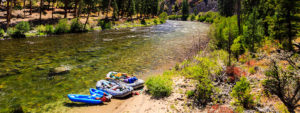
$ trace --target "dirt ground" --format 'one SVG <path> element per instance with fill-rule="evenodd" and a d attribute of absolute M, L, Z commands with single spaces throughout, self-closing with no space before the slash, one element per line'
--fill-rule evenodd
<path fill-rule="evenodd" d="M 122 113 L 155 113 L 176 112 L 198 112 L 198 113 L 202 112 L 207 113 L 209 109 L 209 107 L 205 109 L 203 109 L 193 108 L 191 104 L 186 97 L 185 93 L 186 91 L 192 89 L 194 86 L 190 83 L 193 83 L 191 81 L 182 77 L 174 77 L 173 80 L 174 81 L 172 94 L 168 97 L 160 99 L 156 99 L 151 97 L 150 95 L 146 93 L 144 89 L 135 90 L 141 94 L 132 96 L 122 99 L 112 99 L 112 101 L 107 103 L 105 103 L 102 105 L 92 106 L 74 107 L 69 110 L 68 109 L 68 113 L 97 113 L 101 112 Z M 181 87 L 186 87 L 184 88 Z"/>

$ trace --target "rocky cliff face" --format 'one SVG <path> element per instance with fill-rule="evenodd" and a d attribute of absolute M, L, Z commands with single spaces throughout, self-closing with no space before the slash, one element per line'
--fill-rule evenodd
<path fill-rule="evenodd" d="M 207 4 L 203 1 L 197 4 L 195 4 L 195 6 L 191 8 L 191 9 L 190 11 L 195 13 L 196 14 L 200 13 L 198 12 L 202 12 L 215 11 L 213 12 L 217 11 L 217 9 L 218 5 L 217 0 L 208 0 Z"/>
<path fill-rule="evenodd" d="M 190 12 L 193 13 L 198 14 L 199 12 L 216 11 L 217 11 L 217 4 L 218 6 L 217 0 L 207 0 L 207 3 L 203 2 L 206 0 L 202 0 L 200 3 L 199 0 L 188 0 L 190 5 Z M 172 11 L 172 7 L 176 4 L 176 0 L 165 0 L 164 3 L 167 8 L 167 13 L 170 14 L 175 13 L 177 12 Z M 177 0 L 177 2 L 181 8 L 181 4 L 183 0 Z M 177 13 L 178 15 L 178 12 Z"/>

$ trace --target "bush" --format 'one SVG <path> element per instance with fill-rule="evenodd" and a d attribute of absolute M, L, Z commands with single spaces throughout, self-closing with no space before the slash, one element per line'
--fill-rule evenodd
<path fill-rule="evenodd" d="M 177 20 L 181 18 L 183 16 L 179 15 L 170 15 L 169 14 L 168 19 L 173 20 Z"/>
<path fill-rule="evenodd" d="M 14 27 L 16 28 L 9 28 L 8 32 L 9 31 L 8 35 L 9 34 L 12 38 L 24 38 L 26 37 L 25 34 L 27 32 L 30 30 L 30 26 L 28 22 L 25 22 L 23 21 L 19 23 Z"/>
<path fill-rule="evenodd" d="M 160 21 L 160 23 L 165 23 L 168 18 L 168 14 L 165 12 L 164 12 L 159 15 Z"/>
<path fill-rule="evenodd" d="M 196 19 L 196 16 L 193 14 L 189 16 L 188 19 L 188 20 L 193 21 Z"/>
<path fill-rule="evenodd" d="M 38 34 L 41 34 L 46 33 L 46 27 L 44 25 L 40 25 L 35 28 L 37 30 Z"/>
<path fill-rule="evenodd" d="M 208 17 L 208 18 L 205 19 L 205 22 L 209 23 L 213 23 L 213 19 Z"/>
<path fill-rule="evenodd" d="M 197 103 L 205 106 L 208 102 L 212 101 L 213 99 L 212 95 L 214 94 L 215 88 L 212 84 L 211 78 L 210 78 L 212 74 L 218 73 L 220 67 L 218 66 L 216 62 L 211 62 L 214 60 L 212 60 L 207 57 L 196 57 L 195 59 L 197 60 L 197 64 L 193 64 L 195 65 L 189 64 L 191 65 L 187 67 L 182 70 L 183 75 L 184 75 L 187 77 L 192 78 L 198 81 L 196 87 L 194 95 L 194 98 L 196 102 Z"/>
<path fill-rule="evenodd" d="M 0 37 L 3 37 L 5 33 L 5 31 L 4 30 L 0 28 Z"/>
<path fill-rule="evenodd" d="M 45 26 L 46 30 L 45 32 L 48 34 L 53 34 L 54 33 L 54 29 L 53 25 L 47 25 Z"/>
<path fill-rule="evenodd" d="M 203 22 L 207 19 L 206 18 L 205 16 L 199 16 L 198 21 Z"/>
<path fill-rule="evenodd" d="M 68 24 L 68 23 L 67 19 L 60 19 L 57 25 L 56 26 L 55 30 L 53 31 L 57 34 L 60 34 L 69 32 L 70 28 Z"/>
<path fill-rule="evenodd" d="M 142 25 L 147 25 L 146 21 L 144 20 L 146 19 L 142 19 L 141 22 Z"/>
<path fill-rule="evenodd" d="M 270 92 L 270 94 L 273 94 L 277 96 L 288 109 L 288 111 L 292 113 L 295 112 L 295 109 L 300 106 L 299 102 L 300 100 L 300 77 L 299 79 L 300 71 L 299 66 L 300 64 L 299 55 L 294 53 L 281 51 L 280 53 L 274 54 L 266 58 L 267 59 L 271 59 L 268 70 L 265 72 L 266 78 L 263 82 L 263 85 L 265 92 Z M 282 65 L 281 61 L 288 61 L 288 65 Z"/>
<path fill-rule="evenodd" d="M 30 26 L 28 22 L 25 22 L 23 21 L 19 23 L 15 26 L 16 30 L 22 34 L 23 34 L 27 32 L 30 30 Z"/>
<path fill-rule="evenodd" d="M 186 92 L 187 97 L 190 98 L 194 96 L 195 92 L 192 90 L 190 90 Z"/>
<path fill-rule="evenodd" d="M 102 19 L 98 20 L 98 25 L 102 27 L 101 28 L 104 30 L 107 29 L 111 29 L 112 27 L 112 22 L 108 20 L 105 20 Z"/>
<path fill-rule="evenodd" d="M 172 80 L 170 78 L 163 76 L 155 76 L 150 78 L 146 81 L 146 85 L 151 95 L 157 98 L 165 97 L 170 95 L 172 91 Z"/>
<path fill-rule="evenodd" d="M 156 19 L 153 21 L 156 26 L 158 23 L 158 21 Z"/>
<path fill-rule="evenodd" d="M 84 29 L 84 25 L 76 18 L 77 19 L 72 19 L 71 21 L 71 25 L 70 32 L 77 33 L 86 31 L 88 30 Z"/>
<path fill-rule="evenodd" d="M 205 106 L 208 102 L 212 101 L 213 97 L 211 96 L 215 93 L 213 92 L 215 88 L 212 84 L 212 81 L 207 77 L 209 76 L 203 75 L 203 76 L 199 76 L 198 81 L 198 83 L 196 87 L 195 98 L 196 98 L 196 102 L 200 104 Z"/>
<path fill-rule="evenodd" d="M 251 90 L 250 86 L 250 82 L 245 77 L 241 77 L 240 81 L 236 83 L 237 84 L 233 87 L 233 91 L 232 89 L 231 95 L 234 99 L 234 103 L 232 103 L 238 106 L 241 106 L 245 108 L 252 108 L 254 104 L 253 95 L 250 94 Z"/>
<path fill-rule="evenodd" d="M 249 73 L 253 75 L 254 74 L 256 73 L 255 67 L 254 66 L 249 68 Z"/>
<path fill-rule="evenodd" d="M 25 34 L 23 34 L 20 32 L 15 28 L 8 28 L 7 33 L 10 37 L 15 38 L 25 38 L 26 37 Z"/>

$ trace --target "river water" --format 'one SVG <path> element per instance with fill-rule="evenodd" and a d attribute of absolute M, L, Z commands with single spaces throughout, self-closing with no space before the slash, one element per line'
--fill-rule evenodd
<path fill-rule="evenodd" d="M 208 33 L 209 25 L 197 22 L 167 21 L 167 23 L 161 25 L 146 27 L 130 28 L 118 30 L 110 30 L 98 32 L 93 32 L 77 34 L 70 34 L 55 36 L 30 38 L 24 39 L 9 39 L 0 41 L 0 112 L 6 112 L 9 110 L 21 107 L 24 111 L 30 111 L 38 109 L 44 105 L 66 97 L 67 93 L 72 93 L 81 92 L 95 86 L 96 81 L 102 78 L 110 71 L 116 71 L 129 73 L 138 75 L 138 77 L 145 78 L 147 72 L 157 70 L 165 66 L 171 66 L 175 63 L 184 59 L 187 50 L 192 47 L 194 41 L 198 41 L 199 35 Z M 69 73 L 53 76 L 49 76 L 50 70 L 57 67 L 64 67 L 70 69 Z"/>

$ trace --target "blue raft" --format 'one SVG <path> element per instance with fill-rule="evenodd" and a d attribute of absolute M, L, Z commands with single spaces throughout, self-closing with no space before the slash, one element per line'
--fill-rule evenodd
<path fill-rule="evenodd" d="M 72 94 L 68 94 L 68 97 L 71 101 L 76 102 L 81 102 L 91 104 L 100 104 L 104 102 L 102 101 L 106 101 L 106 97 L 98 95 L 96 96 L 91 95 L 93 96 L 88 95 Z"/>
<path fill-rule="evenodd" d="M 112 95 L 107 92 L 107 91 L 99 89 L 98 91 L 98 89 L 90 88 L 90 94 L 95 96 L 99 96 L 97 95 L 102 96 L 102 95 L 105 96 L 109 101 L 112 97 Z"/>

